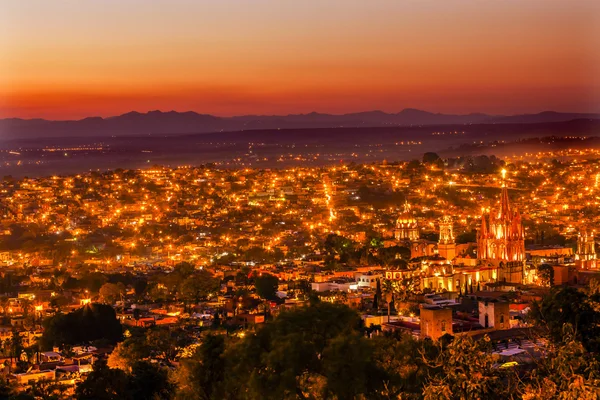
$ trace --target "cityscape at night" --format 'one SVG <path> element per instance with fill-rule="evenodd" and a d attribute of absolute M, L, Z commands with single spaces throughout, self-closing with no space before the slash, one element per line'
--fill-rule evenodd
<path fill-rule="evenodd" d="M 600 3 L 593 1 L 358 1 L 137 1 L 71 2 L 32 0 L 6 0 L 0 13 L 0 280 L 0 400 L 192 400 L 323 400 L 446 400 L 525 399 L 600 400 L 600 32 Z"/>

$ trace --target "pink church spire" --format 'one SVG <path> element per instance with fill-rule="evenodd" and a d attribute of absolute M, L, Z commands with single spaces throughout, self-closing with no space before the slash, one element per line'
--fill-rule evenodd
<path fill-rule="evenodd" d="M 505 220 L 511 217 L 510 206 L 509 198 L 507 188 L 503 186 L 501 196 L 501 200 L 500 213 L 499 218 Z"/>

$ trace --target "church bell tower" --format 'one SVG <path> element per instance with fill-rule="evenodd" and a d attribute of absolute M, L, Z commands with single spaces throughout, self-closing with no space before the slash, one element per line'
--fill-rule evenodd
<path fill-rule="evenodd" d="M 593 269 L 597 268 L 597 255 L 595 249 L 595 238 L 593 232 L 588 233 L 587 230 L 579 233 L 578 237 L 577 246 L 577 251 L 575 255 L 575 258 L 577 266 L 584 269 Z"/>
<path fill-rule="evenodd" d="M 439 224 L 440 230 L 438 246 L 438 254 L 443 257 L 449 261 L 451 261 L 455 258 L 456 254 L 456 247 L 455 240 L 453 232 L 453 222 L 451 216 L 446 215 L 440 220 Z"/>

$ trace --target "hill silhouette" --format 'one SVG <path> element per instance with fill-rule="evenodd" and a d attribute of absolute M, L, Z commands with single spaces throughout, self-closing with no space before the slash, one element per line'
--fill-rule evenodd
<path fill-rule="evenodd" d="M 221 117 L 193 112 L 155 111 L 144 113 L 133 111 L 122 115 L 104 118 L 98 117 L 90 117 L 79 120 L 69 120 L 57 121 L 51 120 L 10 118 L 0 120 L 0 139 L 48 138 L 53 137 L 97 137 L 181 134 L 272 129 L 293 129 L 371 127 L 412 126 L 519 123 L 520 124 L 568 121 L 576 119 L 600 119 L 600 114 L 566 113 L 548 111 L 536 114 L 527 114 L 508 116 L 489 115 L 477 113 L 462 115 L 443 114 L 408 108 L 396 113 L 387 113 L 379 110 L 338 115 L 318 113 L 280 115 L 251 115 L 228 117 Z"/>

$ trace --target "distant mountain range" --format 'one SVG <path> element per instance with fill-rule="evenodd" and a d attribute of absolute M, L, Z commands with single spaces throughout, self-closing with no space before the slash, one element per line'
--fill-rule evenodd
<path fill-rule="evenodd" d="M 520 124 L 558 122 L 579 119 L 600 119 L 600 114 L 564 113 L 549 111 L 536 114 L 528 114 L 508 116 L 480 114 L 456 115 L 433 113 L 415 109 L 405 109 L 397 113 L 387 113 L 380 111 L 361 112 L 338 115 L 316 113 L 276 116 L 253 115 L 229 117 L 220 117 L 192 112 L 171 112 L 151 111 L 147 113 L 131 112 L 121 115 L 107 118 L 91 117 L 79 120 L 57 121 L 38 119 L 9 118 L 0 120 L 0 139 L 8 140 L 13 139 L 59 137 L 95 137 L 118 136 L 163 135 L 271 129 L 297 129 L 351 127 L 379 127 L 402 126 L 447 125 L 516 123 Z"/>

